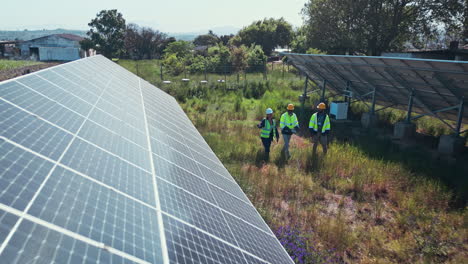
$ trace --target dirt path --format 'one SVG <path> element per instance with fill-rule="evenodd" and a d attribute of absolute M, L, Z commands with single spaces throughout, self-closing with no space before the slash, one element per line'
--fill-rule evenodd
<path fill-rule="evenodd" d="M 0 71 L 0 81 L 2 81 L 6 80 L 20 76 L 37 71 L 47 68 L 55 66 L 61 63 L 42 63 L 44 64 L 40 64 L 22 67 L 14 69 Z"/>

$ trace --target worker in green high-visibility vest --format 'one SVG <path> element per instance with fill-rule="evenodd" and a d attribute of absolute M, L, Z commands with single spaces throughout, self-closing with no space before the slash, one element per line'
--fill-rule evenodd
<path fill-rule="evenodd" d="M 297 132 L 299 128 L 299 123 L 296 115 L 294 112 L 294 105 L 292 104 L 288 104 L 287 108 L 287 112 L 283 113 L 280 120 L 280 126 L 282 133 L 284 141 L 284 144 L 283 151 L 287 158 L 290 158 L 289 145 L 290 140 L 292 135 L 297 133 Z"/>
<path fill-rule="evenodd" d="M 264 157 L 265 161 L 269 161 L 270 147 L 275 137 L 277 142 L 279 141 L 279 136 L 275 120 L 273 118 L 273 111 L 271 108 L 267 108 L 269 109 L 266 109 L 266 118 L 263 119 L 257 126 L 257 127 L 261 129 L 260 135 L 265 151 Z"/>
<path fill-rule="evenodd" d="M 312 115 L 309 124 L 309 129 L 312 136 L 313 146 L 313 152 L 315 155 L 318 144 L 320 143 L 322 146 L 324 154 L 328 153 L 327 152 L 328 139 L 328 135 L 331 129 L 331 125 L 329 116 L 325 113 L 326 107 L 325 103 L 321 102 L 323 103 L 319 103 L 317 107 L 318 111 Z"/>

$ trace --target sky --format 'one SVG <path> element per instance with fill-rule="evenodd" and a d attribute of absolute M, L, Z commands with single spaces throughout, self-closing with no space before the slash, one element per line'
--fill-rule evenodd
<path fill-rule="evenodd" d="M 300 26 L 302 22 L 301 10 L 307 0 L 178 0 L 77 0 L 73 1 L 65 0 L 32 0 L 14 1 L 2 0 L 0 6 L 0 30 L 25 30 L 54 29 L 58 28 L 88 30 L 87 24 L 100 11 L 104 9 L 116 9 L 121 12 L 128 23 L 135 23 L 141 26 L 145 26 L 165 32 L 177 33 L 206 31 L 214 28 L 231 27 L 239 29 L 257 20 L 270 17 L 277 18 L 283 17 L 294 26 Z"/>

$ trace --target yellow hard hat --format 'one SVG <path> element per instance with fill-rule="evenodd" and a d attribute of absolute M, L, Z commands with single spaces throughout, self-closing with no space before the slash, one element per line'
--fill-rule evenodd
<path fill-rule="evenodd" d="M 323 103 L 319 103 L 317 106 L 317 109 L 325 110 L 326 108 L 326 107 L 325 103 L 321 102 Z"/>
<path fill-rule="evenodd" d="M 294 110 L 294 105 L 292 104 L 288 104 L 287 109 L 288 110 Z"/>

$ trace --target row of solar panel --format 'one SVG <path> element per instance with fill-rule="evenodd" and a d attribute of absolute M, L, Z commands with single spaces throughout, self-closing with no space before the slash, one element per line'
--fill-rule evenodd
<path fill-rule="evenodd" d="M 350 89 L 362 95 L 372 91 L 376 87 L 376 101 L 383 105 L 396 105 L 403 109 L 407 106 L 411 90 L 417 99 L 414 103 L 414 112 L 426 113 L 430 110 L 436 110 L 459 105 L 463 96 L 468 99 L 468 63 L 445 62 L 381 58 L 370 58 L 350 56 L 313 56 L 293 54 L 288 54 L 290 58 L 296 66 L 313 77 L 320 81 L 326 79 L 328 85 L 338 93 L 343 93 L 349 81 L 351 85 Z M 456 120 L 458 116 L 457 110 L 438 114 L 447 119 Z M 468 118 L 467 110 L 463 118 Z"/>
<path fill-rule="evenodd" d="M 7 181 L 1 186 L 8 186 L 0 195 L 1 203 L 23 211 L 53 166 L 53 161 L 57 161 L 83 122 L 81 130 L 60 161 L 63 165 L 56 168 L 28 213 L 88 237 L 94 227 L 92 238 L 130 254 L 152 262 L 160 257 L 158 252 L 150 249 L 156 255 L 148 256 L 131 248 L 140 232 L 134 226 L 152 226 L 147 224 L 135 223 L 135 217 L 147 217 L 148 206 L 155 206 L 146 144 L 142 111 L 137 110 L 142 105 L 138 98 L 126 95 L 138 93 L 131 85 L 139 85 L 127 73 L 105 59 L 86 60 L 96 65 L 103 64 L 117 76 L 122 76 L 115 82 L 107 82 L 105 77 L 84 70 L 83 64 L 71 64 L 39 73 L 40 75 L 69 70 L 68 74 L 62 77 L 62 84 L 57 80 L 49 85 L 34 75 L 1 85 L 2 95 L 9 102 L 1 101 L 2 122 L 2 136 L 52 160 L 47 161 L 3 140 L 1 149 L 8 150 L 2 160 L 3 173 L 1 179 Z M 201 229 L 255 254 L 258 252 L 246 242 L 264 236 L 269 243 L 264 246 L 261 257 L 270 261 L 284 258 L 281 247 L 239 188 L 172 97 L 142 82 L 142 87 L 151 133 L 162 210 Z M 135 198 L 130 206 L 125 197 L 117 195 L 102 186 L 75 190 L 70 187 L 85 186 L 85 177 L 75 177 L 77 182 L 70 181 L 77 172 Z M 125 219 L 117 225 L 116 218 L 129 209 L 129 237 L 119 237 L 115 235 L 116 230 L 125 230 Z M 82 212 L 102 212 L 102 208 L 96 209 L 99 204 L 111 210 L 110 219 L 102 221 L 106 214 L 98 216 L 86 215 Z M 252 227 L 253 231 L 245 234 L 246 223 L 226 212 L 234 214 L 268 233 Z M 173 258 L 181 258 L 181 248 L 168 246 Z M 231 230 L 236 228 L 235 221 L 241 221 L 242 231 L 234 238 Z M 112 84 L 112 94 L 98 88 L 107 84 Z M 75 87 L 64 84 L 64 80 L 76 85 L 73 80 L 83 82 Z M 92 86 L 87 93 L 73 88 Z M 80 74 L 90 74 L 93 78 L 81 79 Z M 174 134 L 162 129 L 169 129 L 176 134 L 175 138 L 166 134 Z M 157 223 L 151 229 L 157 237 Z M 107 195 L 95 197 L 96 191 Z M 109 231 L 105 236 L 101 233 L 106 227 Z M 117 85 L 124 80 L 130 85 Z M 227 218 L 236 219 L 227 225 Z M 150 237 L 150 241 L 160 241 L 155 237 Z M 77 204 L 76 210 L 67 206 Z M 97 107 L 90 113 L 93 103 Z M 56 188 L 51 187 L 55 178 Z M 78 197 L 83 194 L 88 194 L 86 198 Z M 130 245 L 125 246 L 122 241 L 127 241 Z M 256 238 L 251 235 L 260 232 Z M 83 199 L 91 201 L 83 204 Z M 81 67 L 83 72 L 76 74 Z M 278 254 L 271 255 L 272 250 Z M 76 99 L 71 91 L 77 94 Z M 127 208 L 120 211 L 116 208 Z M 102 94 L 100 99 L 96 93 Z M 165 224 L 166 232 L 170 232 Z"/>
<path fill-rule="evenodd" d="M 150 223 L 137 221 L 156 221 L 153 210 L 135 201 L 114 193 L 109 189 L 94 183 L 62 167 L 57 167 L 27 213 L 36 217 L 110 246 L 154 263 L 156 256 L 146 256 L 144 252 L 135 252 L 136 248 L 132 249 L 132 245 L 141 249 L 149 249 L 146 245 L 134 245 L 136 237 L 142 244 L 145 240 L 157 242 L 157 228 Z M 270 247 L 275 244 L 274 238 L 252 227 L 246 231 L 248 225 L 231 215 L 177 187 L 163 181 L 159 181 L 158 188 L 162 210 L 218 237 L 235 245 L 239 242 L 240 246 L 249 252 L 256 253 L 260 252 L 262 257 L 271 261 L 275 259 L 276 255 L 269 253 L 275 249 Z M 10 182 L 1 182 L 6 188 L 0 199 L 2 203 L 19 210 L 23 210 L 53 166 L 52 162 L 41 159 L 6 142 L 2 142 L 1 149 L 6 150 L 7 156 L 1 159 L 11 163 L 3 165 L 6 169 L 1 178 L 6 179 L 13 177 L 24 177 Z M 249 208 L 226 200 L 221 206 L 229 211 L 233 208 L 242 216 L 249 213 Z M 226 193 L 218 189 L 216 194 L 220 197 L 227 197 Z M 262 245 L 255 242 L 260 236 L 264 242 L 271 241 Z M 230 232 L 233 227 L 241 230 L 235 232 L 233 237 Z M 254 248 L 248 243 L 252 240 L 253 245 L 258 245 Z M 229 225 L 225 222 L 227 218 L 231 219 Z M 14 256 L 0 256 L 9 259 Z M 144 232 L 136 228 L 145 228 Z M 241 226 L 236 228 L 236 223 Z M 123 229 L 123 233 L 118 232 Z M 256 212 L 253 210 L 254 217 Z"/>

